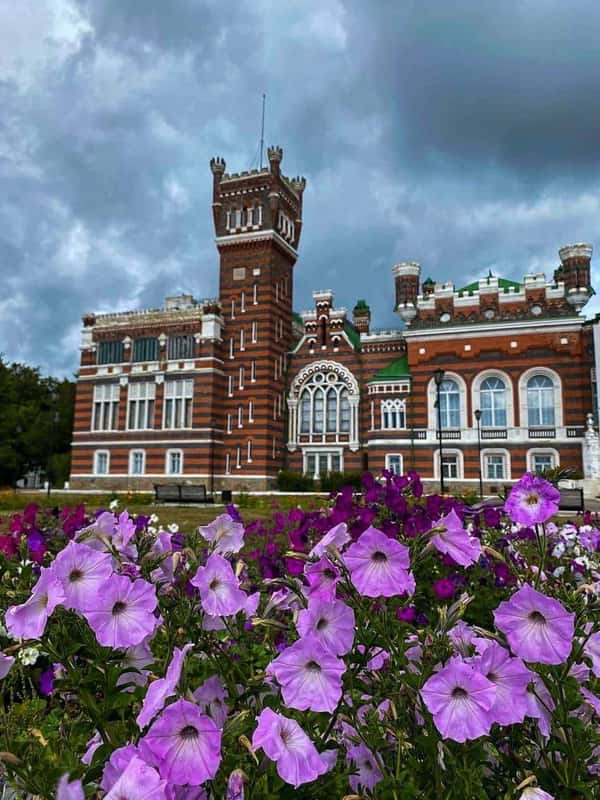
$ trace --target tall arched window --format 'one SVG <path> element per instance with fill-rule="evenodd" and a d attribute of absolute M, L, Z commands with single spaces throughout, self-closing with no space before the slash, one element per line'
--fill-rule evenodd
<path fill-rule="evenodd" d="M 440 419 L 442 428 L 460 428 L 460 393 L 458 384 L 453 380 L 448 379 L 441 382 L 439 395 L 440 405 Z"/>
<path fill-rule="evenodd" d="M 339 382 L 335 373 L 324 374 L 318 373 L 313 376 L 312 381 L 302 390 L 299 403 L 300 407 L 299 429 L 301 434 L 345 433 L 350 431 L 350 412 L 349 397 L 347 388 Z"/>
<path fill-rule="evenodd" d="M 505 428 L 507 424 L 506 405 L 506 385 L 502 379 L 496 376 L 487 378 L 481 383 L 480 394 L 481 427 L 490 427 Z"/>
<path fill-rule="evenodd" d="M 531 377 L 527 383 L 527 396 L 528 424 L 530 427 L 541 426 L 554 426 L 555 422 L 554 397 L 554 388 L 552 380 L 548 376 L 539 374 Z"/>

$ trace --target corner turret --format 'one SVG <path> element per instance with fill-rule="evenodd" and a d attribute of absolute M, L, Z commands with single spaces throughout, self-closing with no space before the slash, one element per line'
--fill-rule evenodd
<path fill-rule="evenodd" d="M 561 260 L 561 264 L 556 273 L 556 278 L 564 282 L 567 302 L 578 311 L 586 304 L 593 293 L 590 275 L 591 258 L 593 250 L 592 245 L 585 243 L 578 243 L 564 246 L 559 249 L 559 256 Z"/>
<path fill-rule="evenodd" d="M 416 262 L 403 262 L 398 264 L 394 265 L 392 269 L 395 281 L 395 308 L 396 312 L 407 325 L 410 324 L 417 314 L 416 302 L 419 292 L 420 265 Z"/>

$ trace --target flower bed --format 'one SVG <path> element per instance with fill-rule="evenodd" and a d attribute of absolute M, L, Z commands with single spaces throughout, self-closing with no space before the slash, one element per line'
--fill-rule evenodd
<path fill-rule="evenodd" d="M 452 497 L 424 496 L 417 474 L 398 477 L 386 472 L 379 481 L 366 473 L 361 493 L 347 487 L 319 511 L 288 510 L 246 525 L 233 505 L 209 525 L 184 533 L 153 518 L 111 510 L 89 513 L 81 506 L 48 514 L 33 506 L 11 519 L 0 534 L 3 625 L 0 629 L 0 686 L 3 696 L 0 760 L 7 778 L 20 792 L 62 800 L 103 797 L 148 800 L 271 800 L 275 798 L 529 798 L 600 798 L 600 534 L 590 514 L 556 524 L 558 491 L 544 480 L 527 475 L 513 489 L 504 507 L 469 507 Z"/>

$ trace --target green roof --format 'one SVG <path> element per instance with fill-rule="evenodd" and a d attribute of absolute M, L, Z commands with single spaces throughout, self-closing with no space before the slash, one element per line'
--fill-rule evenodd
<path fill-rule="evenodd" d="M 516 291 L 522 290 L 523 286 L 521 283 L 507 279 L 501 278 L 497 278 L 499 289 L 507 293 L 511 287 Z M 471 294 L 479 289 L 479 280 L 478 280 L 458 290 L 459 297 L 465 294 Z M 487 277 L 492 277 L 491 275 Z"/>
<path fill-rule="evenodd" d="M 292 315 L 293 319 L 303 327 L 304 325 L 303 319 L 299 313 L 293 310 Z"/>
<path fill-rule="evenodd" d="M 356 312 L 357 311 L 369 311 L 370 309 L 369 305 L 368 305 L 364 299 L 359 299 L 356 303 L 353 310 Z"/>
<path fill-rule="evenodd" d="M 387 381 L 410 377 L 410 372 L 408 366 L 408 360 L 407 355 L 403 355 L 398 359 L 392 362 L 377 372 L 369 381 Z"/>
<path fill-rule="evenodd" d="M 360 336 L 359 332 L 355 329 L 353 325 L 347 321 L 345 321 L 344 326 L 344 331 L 347 335 L 349 339 L 355 349 L 360 349 Z"/>

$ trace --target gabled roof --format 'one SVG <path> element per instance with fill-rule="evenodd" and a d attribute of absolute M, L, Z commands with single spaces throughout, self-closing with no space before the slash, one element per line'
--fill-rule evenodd
<path fill-rule="evenodd" d="M 371 378 L 370 377 L 369 382 L 376 381 L 390 381 L 410 377 L 410 372 L 408 366 L 408 358 L 406 354 L 381 369 Z"/>
<path fill-rule="evenodd" d="M 499 289 L 505 292 L 512 288 L 516 291 L 523 289 L 523 284 L 512 280 L 501 278 L 497 278 Z M 465 294 L 471 294 L 475 291 L 479 290 L 479 279 L 458 290 L 459 297 Z"/>
<path fill-rule="evenodd" d="M 360 349 L 360 336 L 359 332 L 355 329 L 353 325 L 346 320 L 343 329 L 355 349 L 358 350 Z"/>

